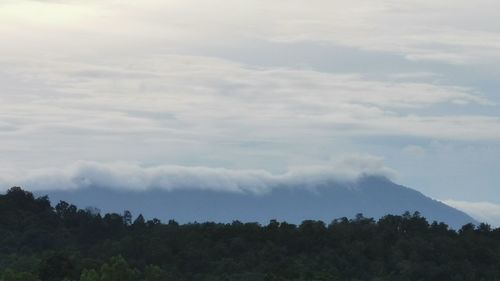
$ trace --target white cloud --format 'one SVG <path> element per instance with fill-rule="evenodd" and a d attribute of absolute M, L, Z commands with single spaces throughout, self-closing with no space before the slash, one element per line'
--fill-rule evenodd
<path fill-rule="evenodd" d="M 213 166 L 209 161 L 216 161 L 216 166 L 232 167 L 236 162 L 244 163 L 251 158 L 260 158 L 257 163 L 242 166 L 259 168 L 273 161 L 281 161 L 279 165 L 267 165 L 266 169 L 278 170 L 286 167 L 288 159 L 302 155 L 309 157 L 322 157 L 315 150 L 322 147 L 330 147 L 342 138 L 359 139 L 369 137 L 413 137 L 467 141 L 487 141 L 500 139 L 500 117 L 467 114 L 435 116 L 425 112 L 426 108 L 436 106 L 455 108 L 457 99 L 479 107 L 493 107 L 489 100 L 467 88 L 419 82 L 373 80 L 361 75 L 326 73 L 306 69 L 258 68 L 220 59 L 185 55 L 145 56 L 119 60 L 108 58 L 96 63 L 68 60 L 1 59 L 0 80 L 5 87 L 0 95 L 0 152 L 3 156 L 0 163 L 4 167 L 34 168 L 49 165 L 64 165 L 80 159 L 95 161 L 138 161 L 156 164 L 163 163 Z M 243 146 L 247 143 L 269 143 L 267 150 Z M 360 150 L 343 148 L 336 151 L 324 151 L 330 155 L 338 151 L 352 153 Z"/>
<path fill-rule="evenodd" d="M 390 178 L 395 176 L 395 171 L 383 165 L 382 158 L 366 155 L 356 155 L 322 166 L 293 167 L 283 174 L 273 174 L 263 170 L 239 170 L 219 168 L 178 166 L 171 165 L 146 167 L 128 163 L 103 163 L 80 161 L 70 166 L 47 169 L 37 169 L 29 171 L 7 178 L 0 178 L 3 187 L 21 185 L 31 190 L 44 190 L 73 189 L 91 187 L 122 189 L 139 191 L 157 188 L 166 190 L 183 189 L 193 189 L 250 193 L 265 193 L 276 187 L 299 188 L 315 188 L 325 183 L 353 181 L 364 175 L 376 175 Z"/>
<path fill-rule="evenodd" d="M 445 62 L 453 64 L 486 63 L 500 59 L 500 30 L 490 20 L 499 17 L 499 4 L 488 0 L 480 1 L 425 1 L 360 1 L 318 1 L 313 5 L 303 5 L 303 1 L 294 1 L 295 5 L 281 13 L 275 31 L 276 39 L 284 42 L 297 41 L 320 41 L 363 49 L 395 53 L 416 61 L 424 60 Z M 303 8 L 299 12 L 298 7 Z"/>
<path fill-rule="evenodd" d="M 495 117 L 461 115 L 449 116 L 408 115 L 404 111 L 416 111 L 437 104 L 453 107 L 457 101 L 483 106 L 493 105 L 490 101 L 467 88 L 424 83 L 369 80 L 360 75 L 324 73 L 305 69 L 255 68 L 220 59 L 191 56 L 175 56 L 171 55 L 121 61 L 107 60 L 105 65 L 50 61 L 3 62 L 5 80 L 22 76 L 22 80 L 11 80 L 10 85 L 2 95 L 3 109 L 1 114 L 8 122 L 4 125 L 17 127 L 17 131 L 6 131 L 5 135 L 38 131 L 78 130 L 103 134 L 129 132 L 163 134 L 198 135 L 202 138 L 219 137 L 238 135 L 243 139 L 251 127 L 253 137 L 272 139 L 278 132 L 280 137 L 287 137 L 295 132 L 305 131 L 322 134 L 327 127 L 345 129 L 329 131 L 331 134 L 408 135 L 438 138 L 461 139 L 500 139 L 500 119 Z"/>
<path fill-rule="evenodd" d="M 466 201 L 448 200 L 444 200 L 443 202 L 453 207 L 463 211 L 467 213 L 480 222 L 484 222 L 490 224 L 495 227 L 500 227 L 500 205 L 488 202 L 472 202 Z"/>

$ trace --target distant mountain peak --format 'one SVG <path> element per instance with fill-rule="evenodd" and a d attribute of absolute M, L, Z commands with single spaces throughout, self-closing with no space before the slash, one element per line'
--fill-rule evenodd
<path fill-rule="evenodd" d="M 126 209 L 136 214 L 141 213 L 150 218 L 155 217 L 165 220 L 174 219 L 181 222 L 204 221 L 229 222 L 234 220 L 266 223 L 271 219 L 299 223 L 303 220 L 313 219 L 327 222 L 340 217 L 353 217 L 359 213 L 376 218 L 389 214 L 399 215 L 406 211 L 413 212 L 418 211 L 429 220 L 444 222 L 455 228 L 467 223 L 476 221 L 466 214 L 440 202 L 432 199 L 415 190 L 396 184 L 384 176 L 364 175 L 353 182 L 324 182 L 313 188 L 292 188 L 281 186 L 263 194 L 240 193 L 212 190 L 188 189 L 175 189 L 171 190 L 153 189 L 132 192 L 126 190 L 103 188 L 88 188 L 69 191 L 53 191 L 39 192 L 39 195 L 48 194 L 53 201 L 65 200 L 81 207 L 94 206 L 105 212 L 121 212 Z"/>

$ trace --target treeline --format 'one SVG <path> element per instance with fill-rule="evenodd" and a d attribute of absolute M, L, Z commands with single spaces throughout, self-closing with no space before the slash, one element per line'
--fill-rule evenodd
<path fill-rule="evenodd" d="M 443 223 L 430 223 L 418 214 L 388 215 L 377 221 L 358 215 L 355 219 L 339 218 L 328 224 L 320 221 L 305 221 L 298 225 L 272 221 L 266 224 L 234 222 L 230 224 L 212 223 L 193 223 L 180 225 L 174 221 L 163 223 L 156 219 L 146 221 L 142 216 L 133 217 L 129 212 L 102 215 L 95 209 L 80 209 L 65 202 L 59 202 L 54 208 L 47 197 L 35 198 L 32 193 L 12 187 L 5 195 L 0 195 L 0 281 L 102 281 L 239 280 L 243 281 L 264 280 L 379 280 L 437 280 L 500 280 L 500 229 L 493 229 L 484 223 L 477 226 L 467 224 L 456 232 Z"/>

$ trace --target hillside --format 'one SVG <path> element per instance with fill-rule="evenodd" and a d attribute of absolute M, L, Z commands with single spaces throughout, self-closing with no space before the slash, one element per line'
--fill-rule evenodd
<path fill-rule="evenodd" d="M 265 223 L 272 219 L 296 223 L 311 219 L 329 222 L 336 218 L 345 217 L 352 218 L 359 213 L 372 217 L 378 218 L 388 214 L 401 214 L 406 211 L 413 212 L 417 211 L 431 221 L 445 222 L 454 228 L 458 228 L 467 223 L 477 223 L 474 219 L 462 212 L 440 202 L 432 199 L 415 190 L 398 185 L 383 177 L 365 176 L 356 181 L 341 182 L 337 181 L 329 181 L 306 188 L 299 186 L 275 186 L 268 193 L 232 192 L 205 190 L 196 188 L 167 191 L 160 189 L 152 189 L 144 191 L 133 191 L 94 186 L 89 188 L 65 191 L 49 190 L 37 193 L 41 195 L 48 194 L 54 201 L 65 200 L 83 207 L 96 207 L 105 212 L 121 212 L 126 209 L 135 214 L 141 213 L 148 218 L 156 217 L 165 220 L 174 219 L 183 223 L 198 221 L 231 222 L 235 220 Z"/>
<path fill-rule="evenodd" d="M 14 187 L 5 195 L 0 195 L 0 281 L 137 281 L 202 280 L 269 281 L 384 280 L 498 280 L 500 276 L 500 229 L 492 229 L 487 225 L 465 225 L 458 231 L 451 230 L 443 223 L 430 223 L 418 214 L 388 215 L 377 221 L 359 215 L 351 220 L 344 218 L 329 223 L 307 220 L 298 225 L 275 221 L 265 224 L 233 222 L 228 224 L 214 223 L 198 223 L 181 225 L 174 221 L 164 224 L 157 220 L 146 221 L 142 216 L 132 217 L 127 211 L 123 214 L 100 214 L 91 209 L 83 210 L 65 202 L 60 202 L 53 208 L 46 197 L 36 198 L 30 193 Z"/>

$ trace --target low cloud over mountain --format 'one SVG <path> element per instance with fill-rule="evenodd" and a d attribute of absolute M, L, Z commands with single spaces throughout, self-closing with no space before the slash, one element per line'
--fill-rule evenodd
<path fill-rule="evenodd" d="M 386 177 L 395 174 L 392 170 L 382 165 L 381 160 L 373 157 L 351 157 L 327 166 L 305 167 L 290 170 L 282 174 L 274 174 L 260 170 L 235 170 L 198 167 L 165 166 L 151 167 L 123 164 L 108 165 L 89 162 L 81 162 L 65 169 L 37 171 L 27 177 L 25 188 L 34 189 L 40 195 L 48 194 L 54 203 L 64 200 L 82 207 L 90 206 L 99 208 L 104 212 L 121 212 L 126 209 L 137 215 L 141 213 L 151 218 L 157 217 L 163 220 L 174 219 L 181 222 L 204 221 L 230 222 L 234 220 L 266 222 L 272 218 L 297 223 L 307 219 L 319 219 L 327 222 L 343 216 L 352 217 L 359 213 L 376 218 L 388 214 L 400 214 L 406 211 L 413 212 L 417 211 L 430 220 L 444 221 L 453 227 L 459 227 L 467 222 L 477 222 L 466 214 L 440 202 L 425 196 L 419 192 L 394 183 Z"/>
<path fill-rule="evenodd" d="M 311 189 L 329 182 L 339 182 L 352 181 L 364 174 L 383 176 L 391 178 L 395 176 L 395 171 L 385 166 L 381 158 L 373 156 L 361 155 L 347 157 L 327 165 L 290 168 L 286 173 L 274 174 L 264 170 L 243 170 L 203 167 L 193 167 L 169 165 L 148 167 L 138 165 L 121 163 L 107 164 L 102 163 L 81 161 L 64 168 L 43 169 L 33 170 L 26 174 L 18 175 L 0 180 L 4 186 L 21 185 L 28 187 L 33 190 L 49 190 L 60 189 L 69 190 L 92 187 L 108 188 L 117 190 L 140 191 L 155 189 L 171 191 L 176 190 L 200 190 L 223 191 L 243 193 L 265 193 L 276 187 L 285 186 L 293 188 L 306 188 Z"/>

